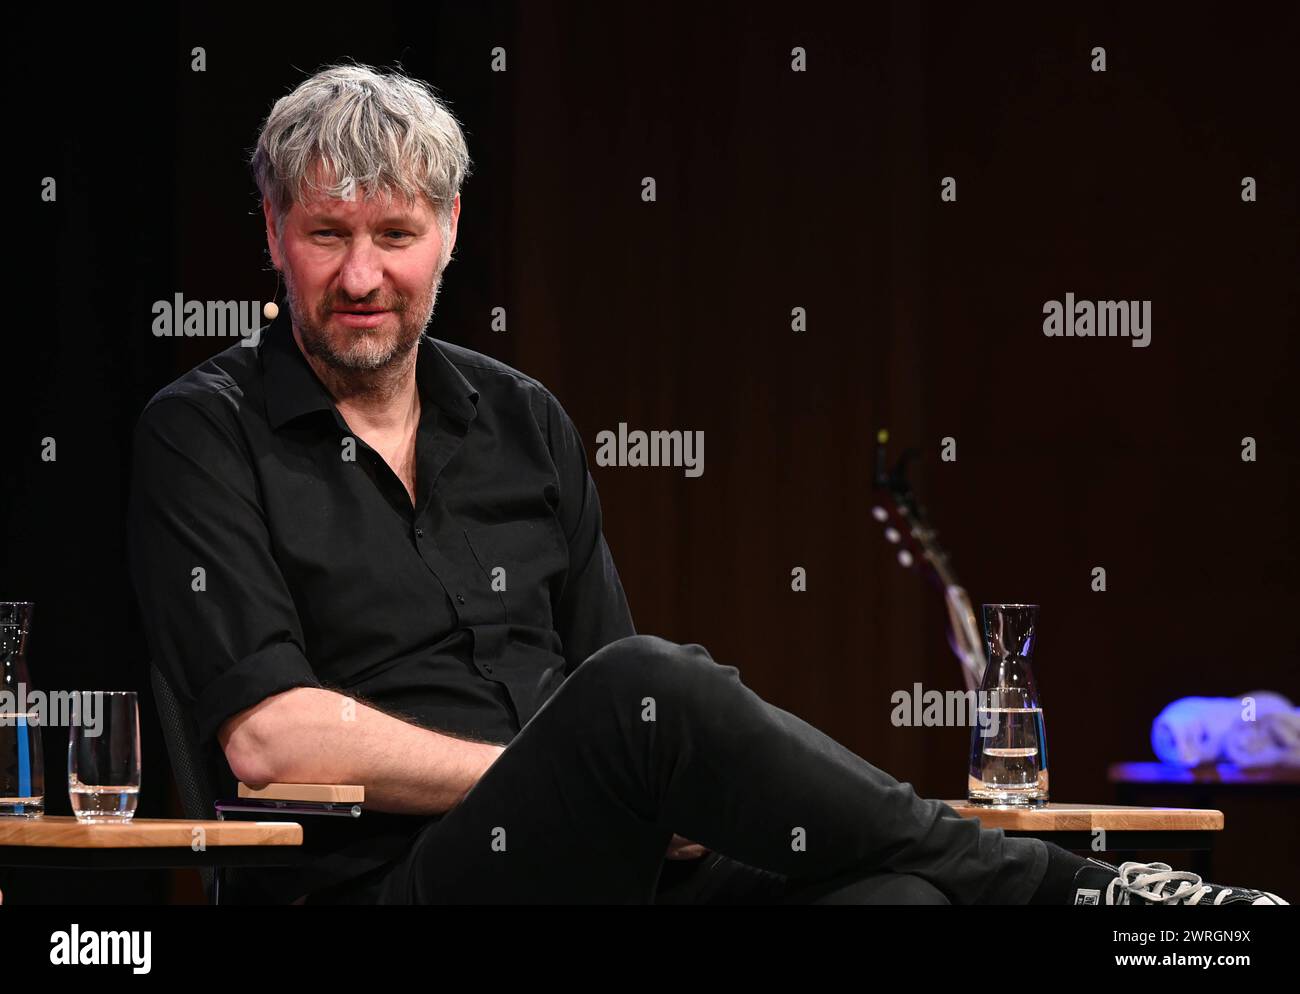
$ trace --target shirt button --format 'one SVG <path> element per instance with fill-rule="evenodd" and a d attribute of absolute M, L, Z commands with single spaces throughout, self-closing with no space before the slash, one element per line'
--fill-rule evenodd
<path fill-rule="evenodd" d="M 415 535 L 417 539 L 422 539 L 424 536 L 424 531 L 420 528 L 416 528 Z"/>
<path fill-rule="evenodd" d="M 458 593 L 456 595 L 456 599 L 458 603 L 463 604 L 466 602 L 462 594 Z"/>
<path fill-rule="evenodd" d="M 487 673 L 493 673 L 493 668 L 490 663 L 485 663 L 484 668 Z"/>

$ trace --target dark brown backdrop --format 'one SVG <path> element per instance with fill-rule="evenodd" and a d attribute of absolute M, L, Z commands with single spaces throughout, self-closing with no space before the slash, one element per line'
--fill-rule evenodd
<path fill-rule="evenodd" d="M 1 595 L 39 601 L 33 661 L 46 687 L 147 685 L 120 536 L 131 423 L 153 391 L 228 342 L 157 340 L 148 334 L 149 302 L 172 296 L 264 299 L 272 290 L 244 154 L 271 102 L 318 66 L 343 57 L 404 68 L 436 84 L 466 125 L 476 169 L 464 192 L 461 234 L 431 332 L 516 365 L 554 390 L 586 438 L 613 548 L 640 631 L 704 645 L 757 691 L 933 797 L 963 792 L 968 730 L 892 728 L 890 696 L 896 689 L 961 687 L 936 595 L 897 566 L 869 514 L 872 435 L 880 424 L 926 453 L 915 479 L 974 599 L 1041 603 L 1039 658 L 1055 800 L 1107 800 L 1106 763 L 1148 757 L 1150 719 L 1173 697 L 1271 688 L 1297 698 L 1294 391 L 1297 251 L 1294 16 L 1227 5 L 953 8 L 898 3 L 853 10 L 529 5 L 369 7 L 362 33 L 352 17 L 239 24 L 188 13 L 151 22 L 86 94 L 95 31 L 28 44 L 20 54 L 46 94 L 28 122 L 27 176 L 60 176 L 60 206 L 30 205 L 32 312 L 6 375 L 17 444 Z M 1042 303 L 1065 295 L 1152 300 L 1152 344 L 1044 338 Z M 705 431 L 705 472 L 594 467 L 596 433 L 623 421 L 633 428 Z M 1220 874 L 1296 893 L 1296 867 L 1262 864 L 1258 827 L 1285 810 L 1275 805 L 1230 824 Z M 39 437 L 61 438 L 56 467 L 33 459 Z M 153 723 L 145 760 L 155 772 L 167 764 Z M 940 177 L 957 178 L 958 202 L 939 203 Z M 492 307 L 507 307 L 509 332 L 489 331 Z M 190 72 L 192 46 L 207 47 L 208 72 Z M 490 49 L 506 48 L 508 72 L 489 73 Z M 1240 202 L 1244 175 L 1258 180 L 1259 203 Z M 941 437 L 957 439 L 957 462 L 938 461 Z M 657 179 L 658 202 L 640 202 L 641 177 Z M 808 569 L 807 593 L 789 590 L 794 565 Z M 1088 70 L 1093 46 L 1106 47 L 1108 71 Z M 1240 461 L 1244 435 L 1258 439 L 1258 462 Z M 790 72 L 792 47 L 806 48 L 808 72 Z M 1108 591 L 1090 590 L 1092 567 L 1107 568 Z M 808 331 L 789 330 L 794 306 L 807 308 Z M 141 812 L 162 812 L 155 792 Z"/>

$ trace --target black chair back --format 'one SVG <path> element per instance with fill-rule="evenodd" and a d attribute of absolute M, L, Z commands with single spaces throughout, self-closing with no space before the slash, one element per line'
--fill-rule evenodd
<path fill-rule="evenodd" d="M 156 664 L 150 663 L 150 674 L 161 725 L 185 817 L 194 820 L 211 821 L 215 816 L 214 804 L 217 798 L 204 765 L 202 754 L 199 747 L 197 730 L 191 714 L 180 703 L 170 683 Z M 203 867 L 199 870 L 206 899 L 212 902 L 215 873 L 212 867 Z"/>

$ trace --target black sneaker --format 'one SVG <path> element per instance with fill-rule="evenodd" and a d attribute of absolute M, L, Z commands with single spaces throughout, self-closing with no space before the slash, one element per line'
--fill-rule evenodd
<path fill-rule="evenodd" d="M 1119 868 L 1089 857 L 1086 864 L 1075 873 L 1072 905 L 1114 905 L 1147 904 L 1188 905 L 1215 904 L 1289 905 L 1271 892 L 1203 883 L 1200 875 L 1187 871 L 1175 871 L 1166 863 L 1124 862 Z"/>

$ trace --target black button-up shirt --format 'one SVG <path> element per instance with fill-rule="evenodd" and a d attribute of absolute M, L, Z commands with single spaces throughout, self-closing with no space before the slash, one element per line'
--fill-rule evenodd
<path fill-rule="evenodd" d="M 295 344 L 285 315 L 271 325 L 256 348 L 233 345 L 162 390 L 149 403 L 136 426 L 130 525 L 131 568 L 152 658 L 195 718 L 201 747 L 219 793 L 233 788 L 233 778 L 215 737 L 222 722 L 267 697 L 294 687 L 321 686 L 356 696 L 420 725 L 468 738 L 507 743 L 591 652 L 635 631 L 620 580 L 602 532 L 601 510 L 581 439 L 561 404 L 541 383 L 488 356 L 422 335 L 415 374 L 421 398 L 414 507 L 404 485 L 378 454 L 351 430 Z M 303 830 L 308 848 L 334 854 L 304 874 L 258 871 L 271 897 L 286 900 L 393 859 L 428 818 L 367 812 L 360 819 L 308 818 Z"/>

